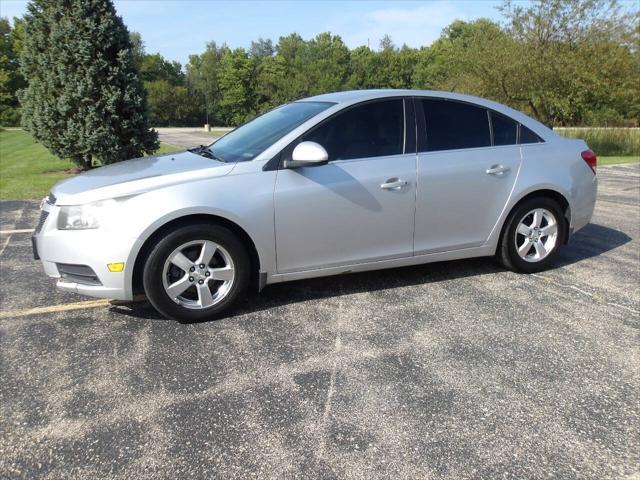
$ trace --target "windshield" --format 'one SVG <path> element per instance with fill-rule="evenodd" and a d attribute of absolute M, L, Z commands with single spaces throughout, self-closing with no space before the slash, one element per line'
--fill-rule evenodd
<path fill-rule="evenodd" d="M 248 161 L 253 159 L 282 137 L 306 121 L 334 104 L 330 102 L 294 102 L 276 108 L 230 132 L 209 146 L 214 155 L 221 158 L 226 162 Z"/>

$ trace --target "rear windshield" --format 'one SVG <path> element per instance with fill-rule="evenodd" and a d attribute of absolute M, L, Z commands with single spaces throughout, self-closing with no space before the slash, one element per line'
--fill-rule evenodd
<path fill-rule="evenodd" d="M 220 157 L 226 162 L 248 161 L 253 159 L 285 135 L 306 121 L 333 105 L 331 102 L 305 102 L 295 102 L 278 107 L 258 117 L 230 132 L 212 144 L 210 148 L 216 156 Z"/>

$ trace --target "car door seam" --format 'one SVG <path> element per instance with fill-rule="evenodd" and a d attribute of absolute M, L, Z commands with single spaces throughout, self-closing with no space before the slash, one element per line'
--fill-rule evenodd
<path fill-rule="evenodd" d="M 419 173 L 418 169 L 419 167 L 418 156 L 417 152 L 414 157 L 415 161 L 415 175 L 414 180 L 415 180 L 414 203 L 413 221 L 412 244 L 412 250 L 411 255 L 415 257 L 415 243 L 416 227 L 417 205 L 418 194 L 419 182 Z"/>
<path fill-rule="evenodd" d="M 276 194 L 278 179 L 280 173 L 280 169 L 277 169 L 272 192 L 273 220 L 272 224 L 273 230 L 274 248 L 275 266 L 275 271 L 276 275 L 279 271 L 277 242 L 276 221 Z"/>
<path fill-rule="evenodd" d="M 510 202 L 516 187 L 521 169 L 524 161 L 522 152 L 522 148 L 519 147 L 518 150 L 519 155 L 519 159 L 518 167 L 513 184 L 504 205 L 496 222 L 492 228 L 488 236 L 483 245 L 487 245 L 496 230 L 497 227 L 503 223 L 503 219 L 508 206 Z"/>

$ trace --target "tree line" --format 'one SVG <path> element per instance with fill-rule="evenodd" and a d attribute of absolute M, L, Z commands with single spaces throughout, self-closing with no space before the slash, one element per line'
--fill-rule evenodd
<path fill-rule="evenodd" d="M 386 35 L 376 51 L 365 46 L 349 49 L 338 35 L 324 32 L 307 41 L 295 33 L 280 37 L 277 43 L 259 38 L 247 49 L 209 43 L 203 53 L 190 56 L 180 82 L 172 72 L 164 79 L 160 74 L 152 78 L 143 62 L 140 70 L 149 94 L 152 122 L 156 125 L 203 124 L 208 114 L 209 123 L 217 125 L 237 125 L 280 104 L 311 95 L 340 90 L 378 88 L 411 88 L 455 91 L 490 98 L 528 113 L 549 125 L 638 125 L 640 120 L 640 33 L 637 13 L 624 10 L 617 1 L 587 0 L 538 0 L 527 7 L 506 1 L 500 8 L 505 20 L 502 25 L 486 19 L 453 21 L 433 44 L 419 48 L 399 47 Z M 174 61 L 168 71 L 181 71 Z M 166 61 L 156 54 L 153 58 L 158 64 Z"/>
<path fill-rule="evenodd" d="M 455 21 L 443 30 L 439 38 L 430 45 L 419 48 L 397 45 L 386 35 L 375 50 L 365 46 L 349 49 L 339 35 L 323 32 L 308 40 L 295 33 L 278 38 L 277 44 L 268 39 L 254 40 L 248 49 L 234 48 L 212 41 L 202 53 L 190 56 L 186 66 L 146 52 L 142 37 L 133 31 L 130 35 L 134 63 L 146 91 L 150 123 L 154 126 L 196 126 L 207 122 L 213 125 L 237 125 L 280 104 L 315 94 L 350 89 L 385 88 L 411 88 L 455 91 L 490 98 L 523 111 L 550 125 L 638 125 L 640 121 L 640 32 L 638 12 L 623 8 L 616 0 L 538 0 L 524 6 L 506 0 L 500 9 L 505 20 L 500 24 L 487 19 Z M 15 19 L 13 26 L 4 18 L 0 23 L 1 44 L 0 59 L 0 125 L 18 124 L 20 116 L 16 91 L 26 86 L 20 68 L 21 50 L 24 44 L 24 20 Z"/>

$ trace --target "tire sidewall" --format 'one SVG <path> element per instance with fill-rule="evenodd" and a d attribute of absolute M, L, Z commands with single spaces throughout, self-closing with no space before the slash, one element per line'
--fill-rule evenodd
<path fill-rule="evenodd" d="M 182 322 L 188 323 L 202 321 L 217 318 L 230 309 L 246 289 L 249 277 L 250 262 L 244 246 L 232 232 L 225 227 L 209 224 L 197 224 L 178 228 L 160 239 L 147 258 L 144 266 L 143 277 L 143 284 L 146 295 L 150 302 L 160 313 L 169 318 Z M 189 309 L 174 302 L 167 294 L 164 288 L 162 276 L 165 262 L 169 255 L 178 247 L 183 244 L 195 240 L 210 240 L 218 244 L 226 250 L 232 258 L 236 272 L 234 283 L 224 299 L 211 307 L 204 309 Z"/>
<path fill-rule="evenodd" d="M 530 199 L 519 205 L 513 212 L 510 217 L 502 239 L 502 249 L 503 257 L 507 256 L 508 264 L 515 270 L 526 273 L 534 273 L 547 269 L 556 261 L 560 247 L 566 242 L 566 219 L 557 203 L 551 199 L 539 197 Z M 543 208 L 552 213 L 556 220 L 558 227 L 558 235 L 555 246 L 546 258 L 538 262 L 528 262 L 522 259 L 517 251 L 515 243 L 516 230 L 520 221 L 527 213 L 537 208 Z"/>

